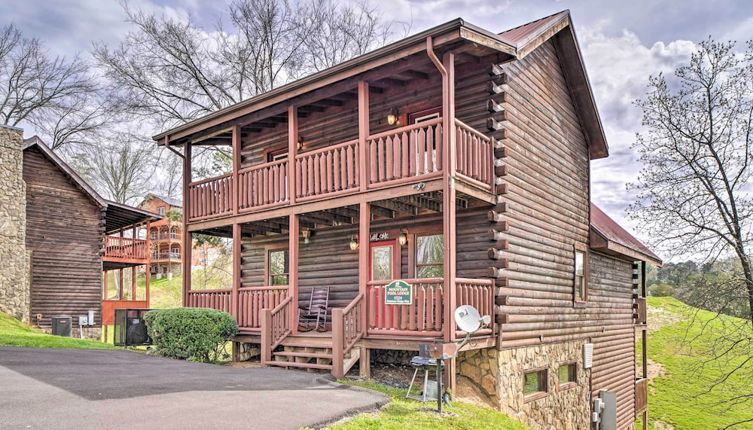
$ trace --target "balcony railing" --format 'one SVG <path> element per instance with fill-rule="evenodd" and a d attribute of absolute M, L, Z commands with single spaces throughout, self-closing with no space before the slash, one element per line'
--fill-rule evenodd
<path fill-rule="evenodd" d="M 179 252 L 171 252 L 167 253 L 152 253 L 151 259 L 155 260 L 178 260 L 182 257 L 181 256 Z"/>
<path fill-rule="evenodd" d="M 231 303 L 232 289 L 215 289 L 213 290 L 192 290 L 188 292 L 188 300 L 187 307 L 210 308 L 230 313 L 231 309 Z"/>
<path fill-rule="evenodd" d="M 258 210 L 289 203 L 294 192 L 296 201 L 306 201 L 354 192 L 360 190 L 359 175 L 360 169 L 366 169 L 367 189 L 374 189 L 429 179 L 440 176 L 443 168 L 444 134 L 442 117 L 371 135 L 365 139 L 367 160 L 361 160 L 358 139 L 327 147 L 297 154 L 294 160 L 278 160 L 241 169 L 237 173 L 238 187 L 233 186 L 234 174 L 229 174 L 190 183 L 188 189 L 189 199 L 188 214 L 189 220 L 196 221 L 225 216 L 234 213 Z M 456 121 L 456 148 L 453 155 L 457 161 L 457 175 L 464 180 L 487 191 L 493 189 L 494 182 L 493 165 L 493 140 L 460 121 Z M 294 190 L 289 190 L 289 174 L 295 177 Z"/>
<path fill-rule="evenodd" d="M 146 241 L 141 239 L 127 238 L 116 236 L 105 236 L 105 259 L 113 261 L 130 261 L 145 260 L 148 258 L 149 252 Z"/>

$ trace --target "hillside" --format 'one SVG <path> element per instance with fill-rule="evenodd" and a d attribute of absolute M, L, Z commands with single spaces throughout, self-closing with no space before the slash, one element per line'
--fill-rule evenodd
<path fill-rule="evenodd" d="M 726 362 L 706 364 L 711 349 L 729 346 L 729 342 L 720 344 L 721 335 L 735 326 L 746 325 L 744 321 L 691 307 L 673 298 L 667 297 L 649 297 L 649 375 L 652 379 L 649 386 L 650 422 L 652 429 L 698 430 L 719 429 L 735 422 L 753 418 L 750 403 L 745 404 L 720 406 L 720 402 L 736 394 L 753 393 L 753 386 L 745 376 L 753 370 L 753 364 L 743 362 L 748 358 L 747 354 L 738 354 Z M 705 392 L 713 381 L 740 365 L 747 370 L 732 376 L 723 387 Z M 737 429 L 753 429 L 753 422 L 733 427 Z"/>

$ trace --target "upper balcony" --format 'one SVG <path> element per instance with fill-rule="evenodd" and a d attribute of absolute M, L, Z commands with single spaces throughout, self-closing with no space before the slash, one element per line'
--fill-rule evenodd
<path fill-rule="evenodd" d="M 146 264 L 149 257 L 149 248 L 146 240 L 115 236 L 105 236 L 105 247 L 104 260 L 108 262 L 130 264 Z"/>
<path fill-rule="evenodd" d="M 284 159 L 267 162 L 236 170 L 232 173 L 189 183 L 188 189 L 188 204 L 186 208 L 189 223 L 275 208 L 291 204 L 318 201 L 351 194 L 389 188 L 394 186 L 416 184 L 441 179 L 446 168 L 443 164 L 446 142 L 450 142 L 450 159 L 455 166 L 451 176 L 469 186 L 492 195 L 494 188 L 494 147 L 492 139 L 458 120 L 454 119 L 454 139 L 445 139 L 446 123 L 440 116 L 429 120 L 370 135 L 364 140 L 366 148 L 363 152 L 357 139 L 295 154 L 293 160 Z M 363 187 L 361 181 L 365 176 L 367 183 Z"/>

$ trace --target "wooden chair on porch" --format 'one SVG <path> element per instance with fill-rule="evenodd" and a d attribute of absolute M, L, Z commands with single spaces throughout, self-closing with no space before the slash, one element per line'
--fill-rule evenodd
<path fill-rule="evenodd" d="M 308 305 L 299 305 L 299 331 L 310 331 L 314 329 L 321 331 L 326 331 L 327 315 L 330 287 L 312 287 L 311 290 Z"/>

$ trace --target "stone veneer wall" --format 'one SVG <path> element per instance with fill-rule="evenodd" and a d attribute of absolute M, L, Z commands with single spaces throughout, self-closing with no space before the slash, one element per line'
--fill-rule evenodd
<path fill-rule="evenodd" d="M 458 362 L 459 374 L 459 394 L 473 392 L 481 394 L 485 400 L 503 412 L 536 430 L 589 429 L 591 413 L 589 390 L 590 370 L 583 369 L 582 345 L 585 341 L 556 343 L 509 349 L 498 351 L 494 349 L 472 350 L 461 355 Z M 523 393 L 523 376 L 526 370 L 548 368 L 548 391 L 546 396 L 526 399 Z M 577 384 L 564 388 L 559 387 L 559 365 L 573 362 L 577 363 Z"/>
<path fill-rule="evenodd" d="M 26 233 L 26 188 L 23 179 L 23 141 L 22 130 L 0 125 L 0 311 L 7 313 L 26 323 L 30 321 L 30 284 L 29 280 L 30 258 L 25 247 Z"/>

